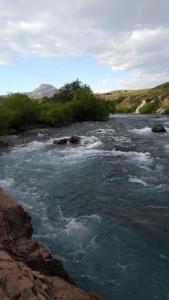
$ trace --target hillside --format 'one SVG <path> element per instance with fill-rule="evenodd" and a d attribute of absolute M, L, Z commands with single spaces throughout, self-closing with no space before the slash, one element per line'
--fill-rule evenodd
<path fill-rule="evenodd" d="M 145 92 L 149 90 L 147 89 L 144 89 L 140 90 L 116 90 L 112 91 L 114 90 L 101 94 L 96 94 L 99 95 L 102 99 L 109 100 L 116 100 L 118 98 L 122 98 L 122 99 L 130 96 L 137 95 L 145 93 Z"/>
<path fill-rule="evenodd" d="M 100 97 L 106 100 L 108 100 L 115 101 L 116 105 L 116 111 L 119 112 L 126 112 L 147 113 L 157 113 L 164 114 L 169 112 L 169 82 L 163 84 L 151 89 L 141 90 L 130 90 L 114 91 L 104 94 L 100 95 Z"/>

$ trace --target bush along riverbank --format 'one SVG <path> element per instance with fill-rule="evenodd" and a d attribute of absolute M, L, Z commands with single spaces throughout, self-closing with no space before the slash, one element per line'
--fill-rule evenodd
<path fill-rule="evenodd" d="M 12 133 L 16 133 L 23 130 L 35 127 L 41 127 L 49 126 L 58 127 L 70 124 L 70 123 L 82 121 L 104 121 L 107 119 L 110 112 L 114 112 L 114 108 L 112 104 L 99 98 L 93 94 L 92 90 L 88 86 L 83 84 L 78 80 L 65 85 L 56 92 L 51 98 L 39 99 L 38 101 L 29 99 L 28 96 L 20 93 L 10 94 L 0 102 L 0 134 Z"/>

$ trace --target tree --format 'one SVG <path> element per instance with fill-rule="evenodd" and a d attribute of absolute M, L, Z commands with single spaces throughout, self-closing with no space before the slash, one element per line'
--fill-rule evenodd
<path fill-rule="evenodd" d="M 53 102 L 57 102 L 64 103 L 68 101 L 72 101 L 76 92 L 77 91 L 83 88 L 87 87 L 87 85 L 82 84 L 82 82 L 78 79 L 76 79 L 76 80 L 70 83 L 67 83 L 62 87 L 51 97 L 49 101 L 53 103 Z"/>

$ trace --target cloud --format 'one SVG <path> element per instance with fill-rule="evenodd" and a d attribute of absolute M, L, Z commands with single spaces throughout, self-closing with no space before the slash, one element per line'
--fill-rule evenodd
<path fill-rule="evenodd" d="M 139 71 L 133 71 L 131 75 L 128 76 L 128 78 L 125 77 L 117 80 L 114 84 L 115 85 L 117 89 L 141 89 L 153 87 L 157 86 L 160 83 L 164 83 L 168 81 L 169 79 L 169 78 L 168 74 L 158 73 L 150 73 Z"/>
<path fill-rule="evenodd" d="M 121 36 L 116 38 L 109 48 L 105 49 L 105 51 L 99 54 L 97 58 L 104 62 L 111 64 L 113 70 L 123 70 L 140 69 L 158 70 L 162 67 L 168 70 L 168 66 L 167 62 L 169 57 L 169 51 L 168 53 L 169 45 L 169 28 L 163 27 L 160 27 L 152 29 L 144 29 L 134 30 L 130 32 L 125 33 Z"/>
<path fill-rule="evenodd" d="M 160 82 L 169 78 L 169 20 L 168 16 L 169 6 L 169 0 L 148 0 L 137 1 L 133 0 L 91 0 L 93 1 L 85 0 L 64 0 L 60 1 L 56 0 L 14 0 L 12 1 L 0 0 L 0 64 L 5 64 L 25 56 L 37 55 L 43 57 L 66 57 L 85 55 L 90 55 L 97 59 L 100 63 L 106 64 L 111 66 L 113 71 L 121 71 L 119 72 L 131 71 L 133 75 L 129 78 L 133 82 L 130 84 L 136 87 L 141 83 L 141 78 L 151 84 Z"/>

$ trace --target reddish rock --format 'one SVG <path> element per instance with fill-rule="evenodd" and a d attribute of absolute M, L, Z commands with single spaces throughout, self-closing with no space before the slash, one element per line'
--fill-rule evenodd
<path fill-rule="evenodd" d="M 88 293 L 78 288 L 72 281 L 64 269 L 62 264 L 58 259 L 54 259 L 47 251 L 31 238 L 33 230 L 32 231 L 31 219 L 27 212 L 25 212 L 21 205 L 17 204 L 10 198 L 5 195 L 1 189 L 0 192 L 0 299 L 5 300 L 17 299 L 28 300 L 102 300 L 96 293 Z"/>

